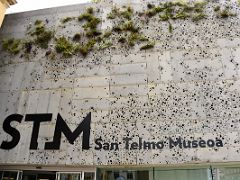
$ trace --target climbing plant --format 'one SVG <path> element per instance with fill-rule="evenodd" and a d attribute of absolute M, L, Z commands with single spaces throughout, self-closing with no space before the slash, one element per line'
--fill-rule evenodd
<path fill-rule="evenodd" d="M 13 55 L 15 55 L 19 53 L 21 49 L 21 41 L 17 39 L 11 38 L 12 39 L 7 39 L 3 40 L 2 44 L 2 48 L 3 50 L 8 52 L 9 53 Z"/>
<path fill-rule="evenodd" d="M 2 49 L 12 55 L 20 54 L 18 53 L 22 52 L 25 54 L 31 54 L 33 45 L 42 49 L 46 49 L 46 56 L 50 59 L 55 59 L 57 54 L 61 54 L 65 59 L 79 54 L 85 58 L 92 50 L 103 50 L 119 44 L 128 49 L 138 44 L 140 50 L 146 50 L 155 47 L 155 40 L 145 35 L 142 30 L 152 18 L 156 18 L 159 22 L 164 21 L 168 23 L 168 30 L 170 34 L 174 32 L 174 28 L 173 24 L 175 20 L 184 20 L 188 19 L 197 22 L 209 17 L 208 16 L 206 8 L 208 5 L 207 1 L 197 1 L 190 3 L 179 1 L 175 1 L 173 2 L 161 2 L 158 4 L 154 4 L 148 3 L 146 6 L 144 11 L 136 12 L 131 6 L 117 7 L 113 7 L 107 15 L 107 19 L 113 24 L 113 27 L 106 30 L 101 30 L 100 26 L 102 22 L 101 18 L 97 16 L 99 9 L 95 9 L 91 7 L 86 8 L 85 12 L 76 17 L 66 17 L 60 20 L 61 24 L 67 28 L 69 22 L 75 21 L 81 25 L 81 29 L 72 36 L 74 37 L 56 36 L 54 31 L 47 27 L 47 22 L 40 20 L 36 20 L 33 26 L 27 28 L 26 39 L 17 39 L 11 38 L 2 40 Z M 232 10 L 231 6 L 225 5 L 219 5 L 212 8 L 216 18 L 228 18 L 238 15 Z M 49 49 L 49 43 L 52 41 L 55 49 Z M 141 23 L 135 20 L 137 16 L 141 18 Z"/>

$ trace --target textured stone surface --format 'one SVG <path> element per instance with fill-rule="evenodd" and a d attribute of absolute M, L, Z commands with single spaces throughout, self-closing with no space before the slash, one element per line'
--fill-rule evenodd
<path fill-rule="evenodd" d="M 20 143 L 12 150 L 0 150 L 0 163 L 17 164 L 30 164 L 105 165 L 112 164 L 116 165 L 163 164 L 240 161 L 240 78 L 240 50 L 239 25 L 240 21 L 239 16 L 226 19 L 218 19 L 212 16 L 196 23 L 188 19 L 184 21 L 177 20 L 172 23 L 174 29 L 172 35 L 168 31 L 168 23 L 151 20 L 143 29 L 144 33 L 157 41 L 154 49 L 139 52 L 139 48 L 126 49 L 119 47 L 104 51 L 92 52 L 85 58 L 76 56 L 66 59 L 59 57 L 54 61 L 48 60 L 42 50 L 38 49 L 36 55 L 26 60 L 19 55 L 9 56 L 4 52 L 0 52 L 0 141 L 12 138 L 2 130 L 3 120 L 9 115 L 15 113 L 23 114 L 38 113 L 53 113 L 52 121 L 41 126 L 38 140 L 39 146 L 37 150 L 29 150 L 32 128 L 32 123 L 23 122 L 13 124 L 21 133 Z M 59 27 L 61 19 L 68 16 L 79 16 L 88 5 L 73 6 L 8 15 L 0 32 L 0 37 L 10 37 L 23 38 L 28 24 L 33 24 L 37 18 L 48 22 L 47 27 L 54 27 L 58 35 L 72 36 L 80 26 L 76 21 L 69 22 L 66 28 Z M 100 137 L 107 143 L 121 141 L 127 135 L 137 141 L 140 136 L 147 140 L 167 141 L 168 137 L 176 138 L 180 136 L 187 139 L 213 139 L 218 138 L 223 141 L 224 147 L 183 149 L 177 147 L 172 149 L 166 148 L 159 150 L 127 150 L 122 146 L 116 151 L 94 149 L 94 140 Z M 56 118 L 59 112 L 73 131 L 90 111 L 92 115 L 90 144 L 91 150 L 82 150 L 82 136 L 78 137 L 73 145 L 69 144 L 66 138 L 62 135 L 60 150 L 44 150 L 44 142 L 52 140 Z M 139 0 L 127 1 L 113 0 L 113 2 L 104 2 L 94 6 L 100 9 L 99 14 L 105 20 L 101 26 L 102 30 L 113 26 L 113 23 L 105 17 L 111 9 L 112 4 L 119 6 L 132 4 L 135 9 L 145 8 L 147 3 Z M 235 7 L 239 14 L 239 7 Z"/>

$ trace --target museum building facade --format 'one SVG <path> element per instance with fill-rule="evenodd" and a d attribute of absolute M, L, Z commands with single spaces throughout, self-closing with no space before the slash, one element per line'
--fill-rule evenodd
<path fill-rule="evenodd" d="M 240 180 L 240 52 L 239 23 L 240 7 L 237 1 L 166 1 L 162 2 L 154 1 L 150 3 L 143 0 L 106 0 L 100 2 L 53 8 L 7 15 L 0 30 L 1 47 L 0 60 L 0 180 Z"/>

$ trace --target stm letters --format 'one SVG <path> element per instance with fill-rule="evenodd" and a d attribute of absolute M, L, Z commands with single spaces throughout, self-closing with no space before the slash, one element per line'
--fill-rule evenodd
<path fill-rule="evenodd" d="M 89 149 L 90 147 L 89 145 L 90 133 L 91 113 L 89 113 L 83 120 L 76 129 L 72 132 L 66 123 L 63 119 L 60 114 L 57 115 L 57 119 L 54 132 L 53 141 L 51 142 L 46 142 L 45 145 L 45 150 L 56 150 L 60 148 L 61 138 L 61 134 L 63 133 L 70 144 L 73 144 L 76 138 L 82 133 L 83 135 L 82 145 L 82 149 Z M 11 126 L 11 122 L 17 121 L 15 122 L 21 123 L 23 118 L 23 116 L 19 114 L 12 114 L 5 119 L 3 123 L 3 130 L 11 136 L 12 136 L 12 140 L 10 141 L 6 141 L 6 140 L 1 143 L 0 148 L 3 149 L 8 150 L 14 148 L 19 143 L 21 136 L 19 131 L 13 127 Z M 30 143 L 30 149 L 33 150 L 37 150 L 38 146 L 38 140 L 39 130 L 41 122 L 46 122 L 46 121 L 50 122 L 52 118 L 52 114 L 27 114 L 25 117 L 25 121 L 28 122 L 33 122 L 32 135 Z"/>

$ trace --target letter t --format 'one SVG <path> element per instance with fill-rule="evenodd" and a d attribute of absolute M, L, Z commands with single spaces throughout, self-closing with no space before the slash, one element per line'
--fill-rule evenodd
<path fill-rule="evenodd" d="M 25 120 L 26 121 L 33 121 L 33 125 L 32 134 L 30 145 L 30 149 L 35 150 L 38 148 L 38 143 L 37 141 L 39 133 L 40 123 L 42 122 L 51 121 L 52 117 L 52 114 L 27 114 Z"/>

